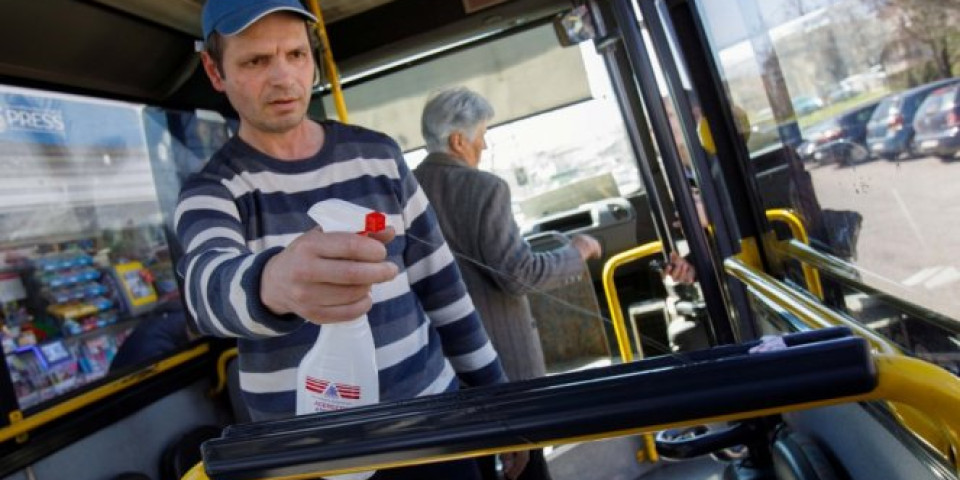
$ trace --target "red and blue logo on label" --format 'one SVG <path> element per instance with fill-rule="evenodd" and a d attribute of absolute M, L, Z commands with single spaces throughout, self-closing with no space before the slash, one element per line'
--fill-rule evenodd
<path fill-rule="evenodd" d="M 336 398 L 350 400 L 360 400 L 360 386 L 337 383 L 330 382 L 326 380 L 317 379 L 313 377 L 306 376 L 306 390 L 317 393 L 330 398 Z"/>

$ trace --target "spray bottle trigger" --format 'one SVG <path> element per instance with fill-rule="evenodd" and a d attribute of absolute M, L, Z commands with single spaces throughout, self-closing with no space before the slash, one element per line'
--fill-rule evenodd
<path fill-rule="evenodd" d="M 367 234 L 376 233 L 384 230 L 386 225 L 385 214 L 375 211 L 374 212 L 368 213 L 365 218 L 365 227 L 363 232 L 360 233 Z"/>

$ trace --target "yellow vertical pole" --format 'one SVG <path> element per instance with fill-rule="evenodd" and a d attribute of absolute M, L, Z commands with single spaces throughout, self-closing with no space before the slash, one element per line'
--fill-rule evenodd
<path fill-rule="evenodd" d="M 602 272 L 602 281 L 610 315 L 623 363 L 634 361 L 624 318 L 615 284 L 615 272 L 621 265 L 661 252 L 663 248 L 661 241 L 654 241 L 620 253 L 608 259 L 604 265 Z M 659 458 L 653 434 L 648 433 L 643 435 L 643 446 L 636 454 L 637 462 L 657 462 Z M 639 337 L 637 341 L 638 355 L 642 360 L 643 356 L 642 348 Z"/>
<path fill-rule="evenodd" d="M 772 209 L 766 211 L 767 220 L 774 220 L 781 221 L 787 224 L 794 238 L 808 245 L 810 244 L 809 237 L 805 228 L 802 222 L 794 212 L 788 209 Z M 802 263 L 801 266 L 808 290 L 822 300 L 824 299 L 822 288 L 818 271 L 806 263 Z"/>
<path fill-rule="evenodd" d="M 327 74 L 327 78 L 330 84 L 336 110 L 340 121 L 344 123 L 349 123 L 347 110 L 339 80 L 339 74 L 333 58 L 324 22 L 318 0 L 309 0 L 311 10 L 317 19 L 316 29 L 320 42 L 325 70 Z"/>

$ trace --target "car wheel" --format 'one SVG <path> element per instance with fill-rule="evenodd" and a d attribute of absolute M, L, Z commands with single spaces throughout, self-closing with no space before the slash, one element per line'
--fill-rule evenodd
<path fill-rule="evenodd" d="M 911 138 L 906 141 L 905 146 L 904 155 L 906 159 L 912 159 L 917 158 L 921 155 L 919 151 L 918 153 L 916 142 L 915 144 L 914 138 Z"/>
<path fill-rule="evenodd" d="M 857 144 L 852 144 L 849 150 L 848 155 L 850 162 L 854 164 L 864 162 L 870 158 L 870 152 L 864 146 Z"/>

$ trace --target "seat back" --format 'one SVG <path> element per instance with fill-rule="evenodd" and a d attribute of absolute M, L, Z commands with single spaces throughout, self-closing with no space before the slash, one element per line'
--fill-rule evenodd
<path fill-rule="evenodd" d="M 529 294 L 528 298 L 533 316 L 537 323 L 546 364 L 548 372 L 558 372 L 576 369 L 598 360 L 610 358 L 610 346 L 596 294 L 588 267 L 584 263 L 583 272 L 576 281 L 548 290 Z M 535 251 L 547 251 L 564 245 L 566 240 L 562 235 L 553 233 L 540 235 L 527 239 Z"/>
<path fill-rule="evenodd" d="M 779 434 L 771 450 L 776 478 L 783 480 L 839 480 L 849 477 L 840 474 L 816 442 L 809 437 L 801 433 L 785 430 Z"/>

